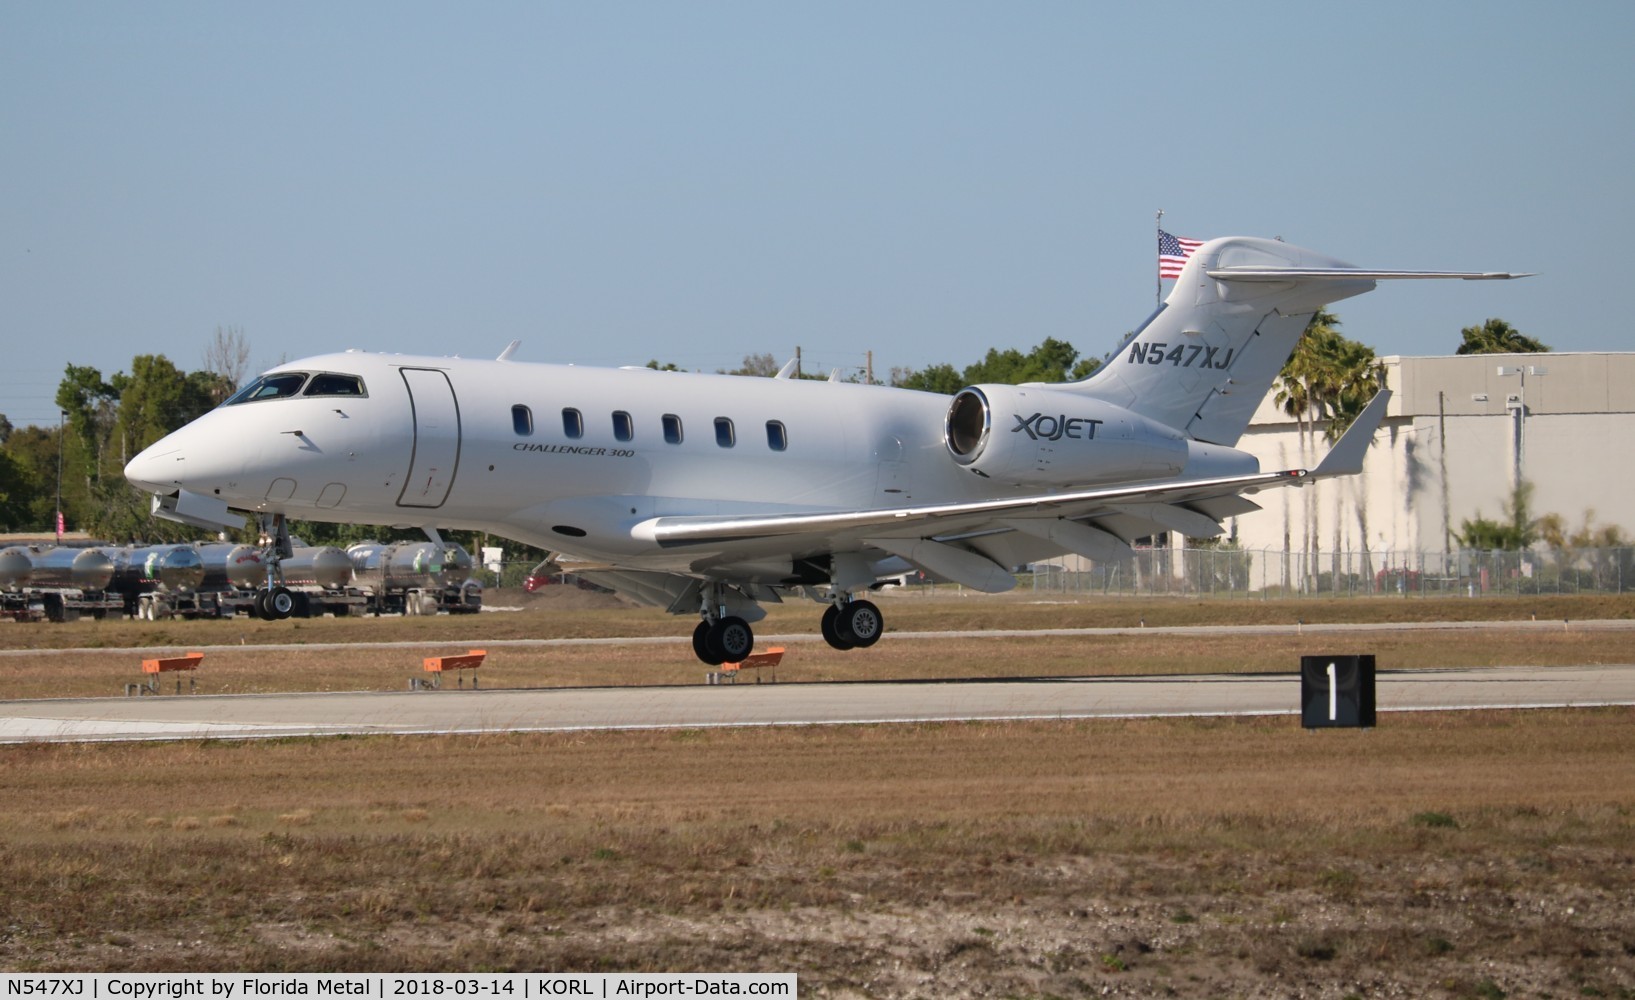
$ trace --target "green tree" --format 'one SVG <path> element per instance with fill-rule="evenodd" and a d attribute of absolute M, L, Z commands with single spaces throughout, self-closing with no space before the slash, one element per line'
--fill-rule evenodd
<path fill-rule="evenodd" d="M 771 377 L 776 375 L 781 367 L 773 354 L 768 352 L 746 355 L 740 368 L 724 373 L 735 375 L 758 377 Z"/>
<path fill-rule="evenodd" d="M 1524 480 L 1517 484 L 1502 505 L 1502 520 L 1494 520 L 1484 517 L 1479 510 L 1475 518 L 1463 520 L 1456 536 L 1462 547 L 1480 550 L 1520 550 L 1531 546 L 1539 537 L 1540 523 L 1531 517 L 1531 505 L 1534 488 L 1532 483 Z"/>
<path fill-rule="evenodd" d="M 92 494 L 104 475 L 102 458 L 116 413 L 118 392 L 95 367 L 68 365 L 56 396 L 57 406 L 66 415 L 67 429 L 62 445 L 63 479 L 63 508 L 71 523 L 82 523 L 96 507 Z"/>
<path fill-rule="evenodd" d="M 1374 349 L 1339 333 L 1340 319 L 1324 309 L 1313 315 L 1276 381 L 1274 401 L 1297 422 L 1303 464 L 1314 465 L 1318 421 L 1327 420 L 1323 438 L 1331 443 L 1338 439 L 1379 391 L 1380 379 Z M 1308 582 L 1316 581 L 1316 561 L 1319 544 L 1317 500 L 1315 491 L 1304 491 L 1306 514 L 1301 549 L 1311 555 L 1307 562 Z M 1336 580 L 1341 542 L 1340 497 L 1335 493 L 1334 546 Z M 1367 509 L 1359 503 L 1357 510 L 1362 539 L 1367 539 Z M 1364 544 L 1363 574 L 1373 578 Z M 1285 551 L 1290 549 L 1292 540 L 1285 525 Z"/>
<path fill-rule="evenodd" d="M 951 365 L 942 364 L 916 371 L 894 370 L 891 384 L 901 387 L 950 394 L 972 384 L 1018 384 L 1031 382 L 1058 383 L 1081 380 L 1095 371 L 1102 364 L 1099 358 L 1080 359 L 1078 350 L 1067 342 L 1048 338 L 1025 354 L 1017 349 L 990 348 L 982 360 L 968 366 L 958 375 Z"/>
<path fill-rule="evenodd" d="M 982 360 L 966 368 L 964 372 L 966 384 L 988 383 L 1017 384 L 1028 382 L 1060 383 L 1072 380 L 1075 375 L 1079 352 L 1068 342 L 1047 338 L 1026 354 L 1014 349 L 1001 350 L 991 348 Z M 1093 362 L 1085 372 L 1092 371 L 1098 362 Z"/>
<path fill-rule="evenodd" d="M 893 369 L 891 384 L 898 387 L 948 395 L 954 395 L 967 385 L 960 372 L 951 365 L 944 363 L 917 370 L 907 369 Z"/>
<path fill-rule="evenodd" d="M 54 528 L 56 471 L 59 451 L 59 431 L 57 427 L 45 428 L 31 425 L 13 431 L 1 451 L 10 467 L 11 479 L 2 488 L 7 495 L 4 514 L 0 516 L 0 529 L 21 532 L 51 532 Z M 78 524 L 76 509 L 65 504 L 71 527 Z"/>
<path fill-rule="evenodd" d="M 182 373 L 165 355 L 140 355 L 133 358 L 130 375 L 116 374 L 111 381 L 118 394 L 118 407 L 113 429 L 119 466 L 142 449 L 215 407 L 227 384 L 225 376 L 205 371 Z"/>
<path fill-rule="evenodd" d="M 1456 351 L 1457 355 L 1524 353 L 1547 353 L 1552 349 L 1536 339 L 1526 336 L 1502 319 L 1490 318 L 1483 325 L 1462 328 L 1462 343 Z"/>
<path fill-rule="evenodd" d="M 0 529 L 9 532 L 26 530 L 29 502 L 32 498 L 33 491 L 19 463 L 4 450 L 0 450 Z"/>

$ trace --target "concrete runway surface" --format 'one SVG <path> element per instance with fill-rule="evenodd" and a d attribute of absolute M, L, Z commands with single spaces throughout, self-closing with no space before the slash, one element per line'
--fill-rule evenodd
<path fill-rule="evenodd" d="M 744 684 L 720 686 L 460 690 L 208 696 L 161 696 L 0 702 L 0 742 L 230 739 L 350 734 L 412 734 L 892 723 L 897 722 L 1299 714 L 1301 688 L 1298 673 L 1285 674 L 1068 678 L 900 682 Z M 1513 667 L 1381 672 L 1377 679 L 1378 712 L 1635 705 L 1635 664 L 1568 667 Z"/>

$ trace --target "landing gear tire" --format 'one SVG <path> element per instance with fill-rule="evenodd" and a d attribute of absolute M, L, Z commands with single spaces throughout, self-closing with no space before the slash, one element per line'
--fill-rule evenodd
<path fill-rule="evenodd" d="M 702 620 L 693 635 L 694 652 L 705 665 L 716 666 L 729 662 L 740 662 L 749 656 L 753 649 L 754 637 L 752 629 L 744 619 L 732 615 L 713 623 Z"/>
<path fill-rule="evenodd" d="M 851 601 L 839 609 L 834 626 L 837 635 L 854 647 L 866 648 L 876 643 L 884 631 L 883 616 L 876 605 L 866 600 Z"/>
<path fill-rule="evenodd" d="M 741 662 L 753 652 L 754 637 L 752 629 L 744 619 L 734 616 L 721 619 L 712 627 L 707 636 L 707 641 L 712 653 L 718 653 L 722 656 L 719 662 Z"/>
<path fill-rule="evenodd" d="M 254 603 L 255 615 L 265 621 L 273 621 L 287 619 L 293 614 L 295 603 L 294 595 L 285 587 L 280 586 L 269 589 L 262 589 L 257 591 Z"/>
<path fill-rule="evenodd" d="M 285 586 L 273 587 L 269 592 L 266 603 L 271 616 L 276 620 L 282 620 L 290 618 L 295 608 L 295 601 L 294 596 Z"/>
<path fill-rule="evenodd" d="M 840 615 L 840 607 L 831 604 L 822 615 L 820 628 L 823 637 L 830 646 L 838 650 L 848 650 L 854 648 L 855 644 L 843 638 L 837 630 L 837 622 Z"/>
<path fill-rule="evenodd" d="M 693 634 L 693 649 L 698 659 L 708 666 L 718 666 L 725 662 L 724 658 L 715 658 L 708 641 L 708 635 L 712 626 L 709 621 L 700 621 Z"/>

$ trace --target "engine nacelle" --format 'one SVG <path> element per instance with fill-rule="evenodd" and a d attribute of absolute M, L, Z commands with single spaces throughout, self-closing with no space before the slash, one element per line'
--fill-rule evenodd
<path fill-rule="evenodd" d="M 945 441 L 955 462 L 976 474 L 1006 485 L 1063 488 L 1163 478 L 1179 474 L 1188 462 L 1188 443 L 1182 434 L 1110 403 L 1077 393 L 1048 388 L 991 384 L 969 387 L 955 395 L 946 416 Z"/>

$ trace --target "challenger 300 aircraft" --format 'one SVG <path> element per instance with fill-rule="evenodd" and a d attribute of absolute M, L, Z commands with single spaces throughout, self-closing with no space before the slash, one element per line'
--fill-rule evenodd
<path fill-rule="evenodd" d="M 1383 390 L 1315 470 L 1261 471 L 1255 458 L 1233 447 L 1318 307 L 1371 290 L 1380 278 L 1515 278 L 1507 273 L 1369 271 L 1278 241 L 1235 237 L 1212 240 L 1194 252 L 1163 304 L 1108 364 L 1076 384 L 974 385 L 952 397 L 880 386 L 513 362 L 511 345 L 496 361 L 349 352 L 305 359 L 270 369 L 216 409 L 138 454 L 125 469 L 131 482 L 154 493 L 155 514 L 206 526 L 232 524 L 229 508 L 255 514 L 268 541 L 268 580 L 259 602 L 265 617 L 286 616 L 291 602 L 277 567 L 288 546 L 285 518 L 357 523 L 482 530 L 590 563 L 575 572 L 644 603 L 699 617 L 693 647 L 706 664 L 740 660 L 751 651 L 762 603 L 799 593 L 825 604 L 821 634 L 835 648 L 870 647 L 884 632 L 883 614 L 862 595 L 880 581 L 917 570 L 988 593 L 1014 587 L 1013 567 L 1069 552 L 1100 559 L 1126 554 L 1131 540 L 1171 529 L 1202 538 L 1222 532 L 1221 520 L 1259 508 L 1245 495 L 1357 471 L 1390 395 Z"/>

